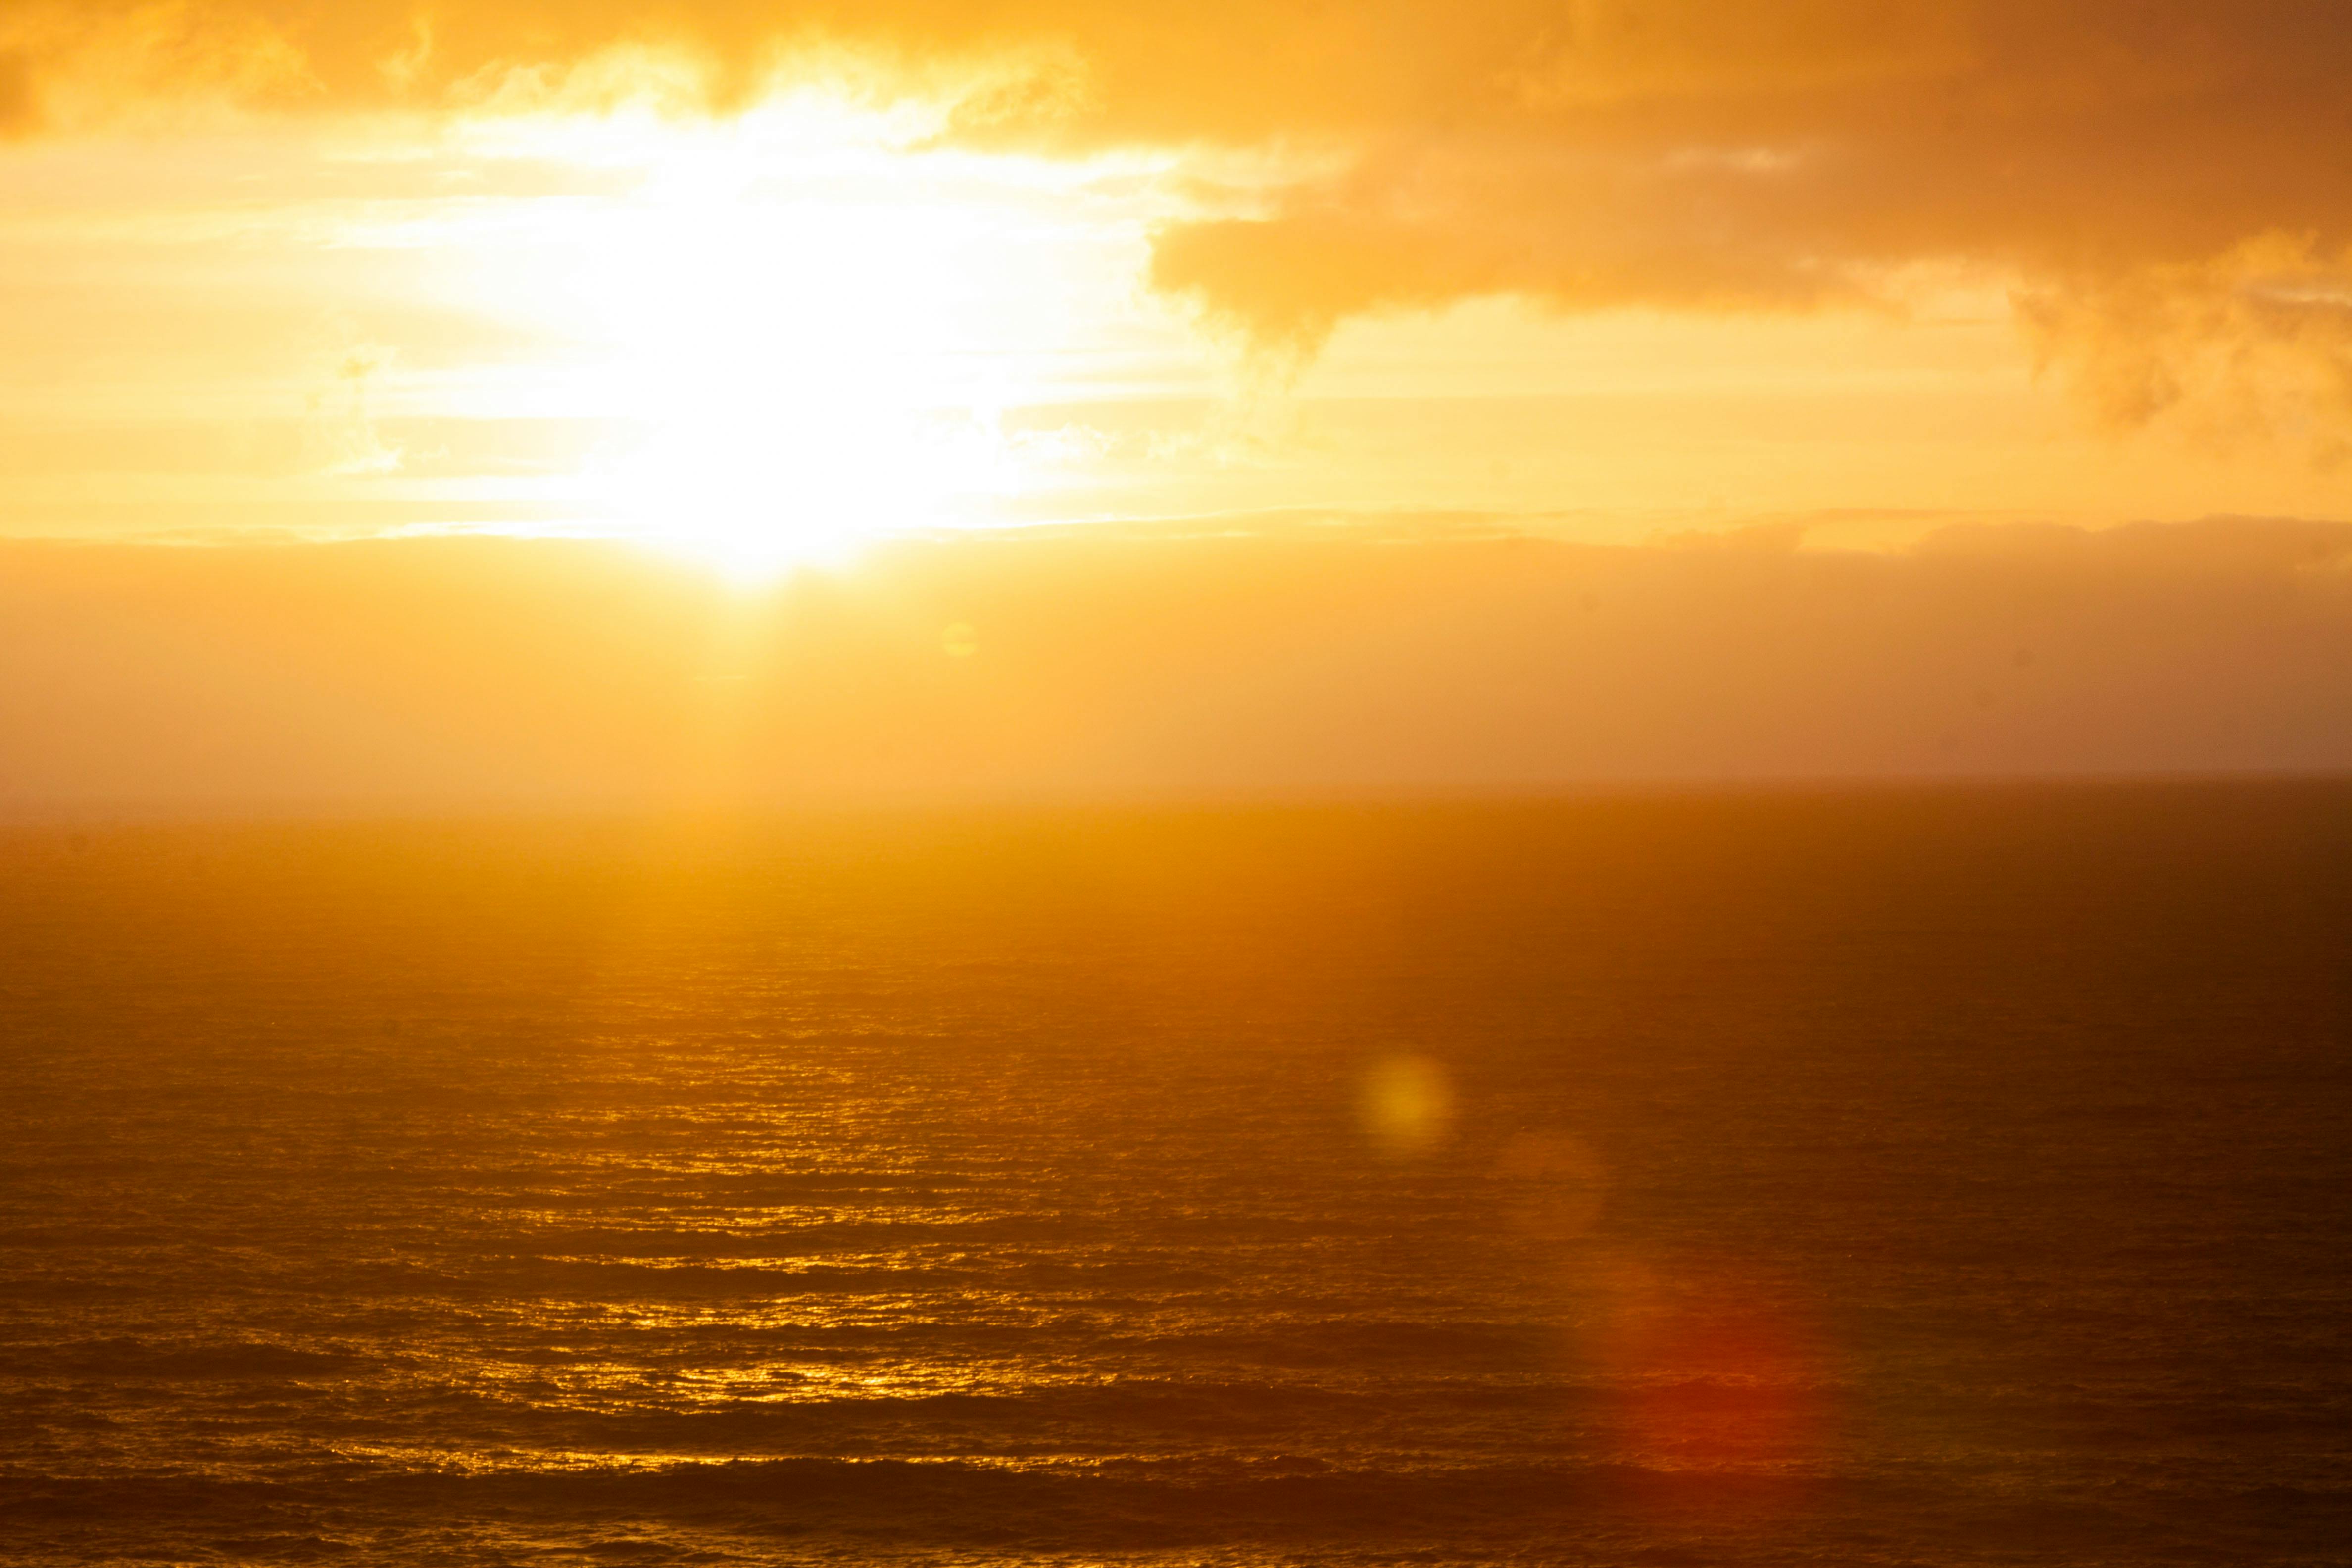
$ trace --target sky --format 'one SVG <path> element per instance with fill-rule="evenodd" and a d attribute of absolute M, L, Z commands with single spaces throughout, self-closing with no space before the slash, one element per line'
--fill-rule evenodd
<path fill-rule="evenodd" d="M 877 794 L 1532 788 L 1580 781 L 2319 770 L 2352 759 L 2352 12 L 2328 3 L 1580 0 L 1140 6 L 1098 0 L 618 0 L 457 5 L 0 0 L 0 805 L 768 799 Z"/>

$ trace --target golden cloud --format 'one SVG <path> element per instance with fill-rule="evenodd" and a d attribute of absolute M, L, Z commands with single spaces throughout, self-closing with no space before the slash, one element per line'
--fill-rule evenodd
<path fill-rule="evenodd" d="M 1778 309 L 1886 299 L 1888 279 L 1923 263 L 1974 268 L 2019 289 L 2050 361 L 2073 369 L 2111 418 L 2257 403 L 2266 427 L 2343 425 L 2345 259 L 2352 226 L 2352 10 L 2328 0 L 1560 0 L 1344 6 L 1290 0 L 1155 8 L 1113 0 L 575 0 L 569 5 L 348 5 L 312 0 L 0 2 L 0 118 L 25 132 L 194 103 L 313 112 L 509 103 L 570 82 L 613 92 L 650 80 L 702 108 L 721 110 L 810 61 L 857 58 L 874 92 L 961 92 L 951 136 L 1071 151 L 1123 144 L 1305 152 L 1298 176 L 1160 235 L 1153 278 L 1265 347 L 1308 353 L 1347 316 L 1509 292 L 1565 308 Z M 2255 274 L 2292 247 L 2294 289 L 2263 288 Z M 2165 348 L 2118 353 L 2153 320 Z"/>
<path fill-rule="evenodd" d="M 1791 548 L 1808 519 L 1785 519 L 1729 548 L 1577 545 L 1509 534 L 1458 518 L 1334 520 L 1292 528 L 1214 517 L 1161 530 L 1074 529 L 900 542 L 850 577 L 803 576 L 752 600 L 624 548 L 573 541 L 425 538 L 341 544 L 172 550 L 0 542 L 0 815 L 113 801 L 210 807 L 232 802 L 676 802 L 723 789 L 736 800 L 1538 787 L 1563 781 L 2337 770 L 2352 763 L 2352 524 L 2246 519 L 2090 531 L 2055 525 L 1950 526 L 1893 555 Z"/>

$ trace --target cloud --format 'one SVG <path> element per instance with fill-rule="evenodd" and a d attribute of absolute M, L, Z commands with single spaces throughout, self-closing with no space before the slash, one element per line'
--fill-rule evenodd
<path fill-rule="evenodd" d="M 2336 304 L 2352 286 L 2352 11 L 2331 0 L 1462 0 L 1447 5 L 1335 5 L 1295 0 L 1146 7 L 1118 0 L 573 0 L 570 5 L 334 5 L 317 0 L 7 0 L 0 8 L 0 113 L 22 129 L 183 100 L 310 112 L 585 101 L 636 90 L 723 110 L 788 68 L 861 70 L 862 90 L 951 99 L 950 137 L 1071 151 L 1115 145 L 1255 150 L 1289 170 L 1160 234 L 1152 278 L 1267 351 L 1306 355 L 1349 316 L 1507 292 L 1568 309 L 1781 310 L 1892 301 L 1906 268 L 1956 265 L 2017 286 L 2044 352 L 2112 421 L 2188 416 L 2216 431 L 2309 426 L 2324 453 L 2343 438 Z M 2277 244 L 2301 245 L 2294 298 L 2249 284 L 2246 258 Z M 2152 320 L 2164 346 L 2135 356 L 2119 348 Z"/>
<path fill-rule="evenodd" d="M 2065 279 L 2023 294 L 2020 314 L 2046 362 L 2064 369 L 2104 422 L 2130 428 L 2168 416 L 2193 437 L 2220 447 L 2251 437 L 2304 451 L 2322 467 L 2336 468 L 2352 454 L 2352 247 L 2327 256 L 2310 237 L 2273 235 L 2247 242 L 2210 261 L 2145 267 L 2116 276 Z"/>
<path fill-rule="evenodd" d="M 392 473 L 402 466 L 404 452 L 399 444 L 385 439 L 371 409 L 369 395 L 370 380 L 394 357 L 389 349 L 360 347 L 344 356 L 333 373 L 340 388 L 335 394 L 313 393 L 304 431 L 306 452 L 315 471 L 337 475 L 369 475 Z"/>
<path fill-rule="evenodd" d="M 1580 546 L 1512 535 L 1463 517 L 1287 525 L 1219 518 L 1130 531 L 1073 528 L 898 545 L 844 577 L 808 576 L 754 600 L 625 549 L 580 542 L 430 539 L 267 548 L 0 546 L 0 805 L 14 810 L 104 805 L 761 803 L 803 798 L 1540 788 L 1592 782 L 2346 769 L 2352 766 L 2352 525 L 2274 519 L 2123 527 L 1956 526 L 1893 556 L 1803 550 L 1769 533 L 1744 549 Z"/>
<path fill-rule="evenodd" d="M 2352 289 L 2352 120 L 2338 85 L 2352 69 L 2352 12 L 2326 5 L 1986 5 L 1570 6 L 1570 24 L 1539 36 L 1513 73 L 1477 85 L 1487 100 L 1370 129 L 1346 167 L 1284 189 L 1264 210 L 1171 227 L 1160 239 L 1154 278 L 1265 346 L 1308 352 L 1347 316 L 1507 291 L 1567 309 L 1801 310 L 1833 302 L 1900 308 L 1907 269 L 1927 265 L 2008 282 L 2022 298 L 2037 345 L 2113 426 L 2176 416 L 2211 438 L 2274 434 L 2331 457 L 2352 431 L 2345 397 L 2344 305 Z"/>

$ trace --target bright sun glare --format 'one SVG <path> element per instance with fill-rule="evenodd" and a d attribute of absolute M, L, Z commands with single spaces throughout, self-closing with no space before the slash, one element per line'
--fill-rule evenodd
<path fill-rule="evenodd" d="M 588 374 L 610 381 L 598 398 L 639 434 L 601 455 L 593 468 L 602 507 L 627 534 L 747 577 L 845 556 L 882 534 L 974 522 L 1019 479 L 998 424 L 1014 360 L 1002 347 L 1052 313 L 1052 286 L 1018 264 L 1039 220 L 1021 161 L 904 151 L 905 124 L 829 99 L 786 99 L 725 122 L 609 120 L 572 128 L 558 154 L 575 163 L 610 163 L 643 175 L 628 197 L 568 204 L 551 216 L 575 258 L 539 310 L 552 310 L 593 346 Z"/>

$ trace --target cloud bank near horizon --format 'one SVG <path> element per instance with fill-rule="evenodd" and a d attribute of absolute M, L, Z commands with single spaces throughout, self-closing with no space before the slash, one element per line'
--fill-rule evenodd
<path fill-rule="evenodd" d="M 0 545 L 0 808 L 10 810 L 754 806 L 814 801 L 1535 789 L 1591 784 L 2352 769 L 2352 525 L 2242 521 L 2088 531 L 2057 526 L 1952 527 L 1896 555 L 1791 550 L 1792 531 L 1614 548 L 1504 536 L 1299 528 L 1249 536 L 1076 530 L 898 544 L 846 576 L 808 575 L 751 597 L 620 547 L 550 540 L 432 539 L 266 548 Z"/>

